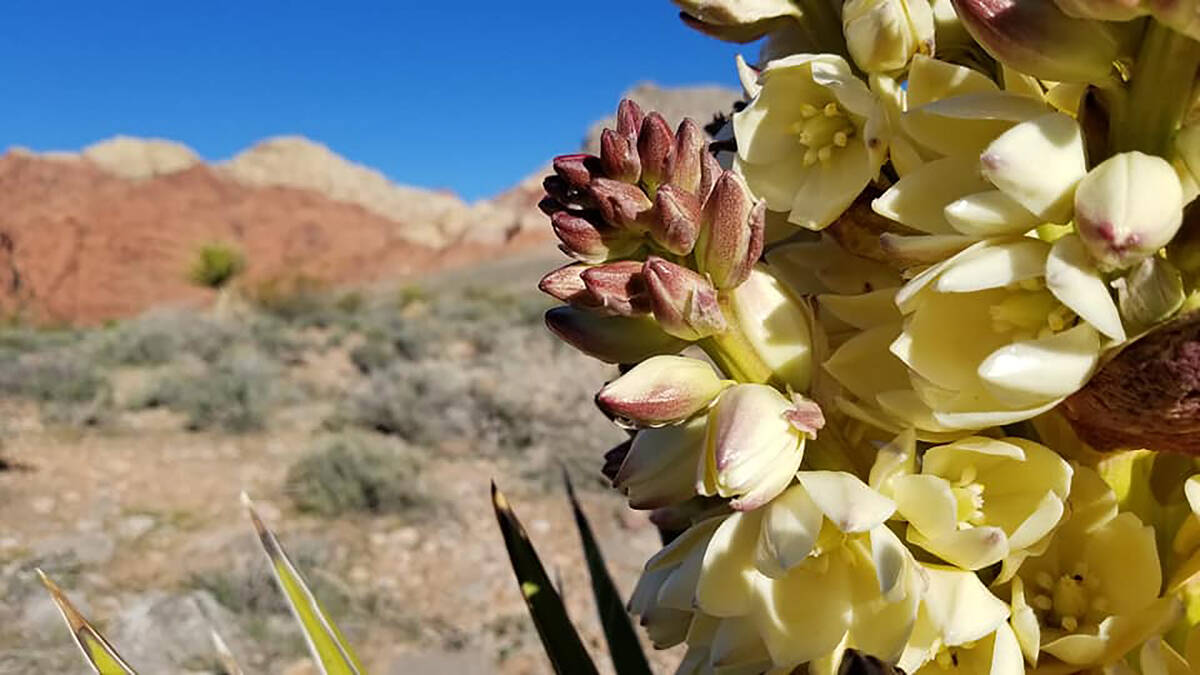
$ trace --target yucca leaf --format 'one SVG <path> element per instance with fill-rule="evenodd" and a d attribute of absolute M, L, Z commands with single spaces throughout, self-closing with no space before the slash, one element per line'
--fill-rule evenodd
<path fill-rule="evenodd" d="M 77 610 L 62 591 L 42 570 L 38 569 L 37 573 L 42 583 L 49 593 L 72 634 L 77 645 L 83 653 L 87 662 L 98 675 L 135 675 L 133 669 L 120 657 L 112 646 Z"/>
<path fill-rule="evenodd" d="M 300 624 L 313 657 L 324 675 L 360 675 L 365 671 L 340 631 L 308 587 L 300 573 L 285 552 L 274 533 L 265 526 L 247 496 L 243 494 L 242 499 L 268 559 L 278 586 L 285 596 L 295 618 Z"/>
<path fill-rule="evenodd" d="M 563 476 L 587 563 L 599 616 L 615 671 L 619 675 L 653 675 L 625 606 L 624 602 L 610 575 L 590 525 L 577 498 L 568 473 L 564 467 Z"/>
<path fill-rule="evenodd" d="M 533 546 L 507 500 L 493 482 L 491 486 L 492 501 L 497 519 L 519 587 L 555 672 L 561 675 L 592 675 L 598 672 L 571 621 L 560 597 L 554 588 Z"/>
<path fill-rule="evenodd" d="M 225 675 L 244 675 L 231 650 L 217 631 L 210 629 L 210 635 L 213 646 Z"/>

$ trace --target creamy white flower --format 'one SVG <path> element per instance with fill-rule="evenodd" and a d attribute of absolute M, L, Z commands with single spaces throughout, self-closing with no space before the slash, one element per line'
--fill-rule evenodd
<path fill-rule="evenodd" d="M 685 501 L 695 495 L 695 480 L 703 455 L 707 418 L 702 416 L 679 425 L 640 430 L 634 437 L 629 450 L 613 481 L 614 487 L 628 496 L 631 509 L 654 509 Z"/>
<path fill-rule="evenodd" d="M 1067 518 L 1051 537 L 1044 553 L 1025 560 L 1012 584 L 1013 626 L 1030 665 L 1060 662 L 1074 669 L 1112 663 L 1153 636 L 1162 634 L 1180 615 L 1181 605 L 1176 597 L 1160 597 L 1162 575 L 1153 528 L 1145 525 L 1132 513 L 1118 512 L 1115 494 L 1093 469 L 1077 466 L 1073 479 Z"/>
<path fill-rule="evenodd" d="M 842 7 L 843 30 L 849 52 L 858 67 L 867 72 L 891 72 L 903 70 L 915 53 L 929 54 L 933 52 L 935 27 L 933 11 L 927 0 L 848 0 Z"/>
<path fill-rule="evenodd" d="M 824 366 L 855 399 L 878 412 L 869 421 L 897 431 L 907 427 L 934 433 L 985 428 L 1027 419 L 1049 409 L 1085 383 L 1096 366 L 1105 337 L 1118 342 L 1126 336 L 1107 286 L 1073 234 L 1052 244 L 1022 237 L 983 240 L 914 277 L 895 297 L 904 321 L 887 321 L 884 316 L 838 348 Z"/>
<path fill-rule="evenodd" d="M 830 224 L 877 175 L 887 153 L 888 130 L 887 117 L 882 104 L 863 82 L 856 78 L 843 58 L 829 54 L 801 54 L 769 62 L 758 77 L 761 88 L 747 107 L 732 117 L 738 151 L 735 165 L 757 197 L 765 199 L 770 210 L 789 212 L 789 222 L 810 229 L 821 229 Z"/>
<path fill-rule="evenodd" d="M 953 672 L 975 675 L 1016 675 L 1024 672 L 1021 650 L 1008 620 L 1010 613 L 1008 606 L 988 590 L 974 573 L 953 568 L 927 564 L 921 565 L 928 580 L 928 588 L 923 596 L 912 636 L 898 664 L 907 673 L 930 675 L 937 673 Z"/>
<path fill-rule="evenodd" d="M 896 502 L 898 515 L 908 521 L 908 540 L 959 568 L 975 570 L 991 565 L 1040 542 L 1060 522 L 1070 485 L 1072 469 L 1060 456 L 1045 446 L 1020 438 L 997 439 L 971 437 L 926 450 L 920 473 L 896 476 L 890 480 L 891 496 Z"/>
<path fill-rule="evenodd" d="M 636 585 L 629 602 L 629 611 L 640 618 L 641 625 L 645 628 L 653 645 L 657 648 L 667 648 L 683 642 L 691 625 L 695 608 L 695 591 L 706 549 L 712 536 L 722 521 L 719 516 L 702 521 L 688 529 L 650 559 Z"/>
<path fill-rule="evenodd" d="M 730 505 L 737 510 L 755 509 L 771 500 L 790 484 L 803 459 L 805 444 L 825 422 L 816 404 L 797 395 L 792 401 L 771 386 L 758 384 L 739 384 L 723 392 L 708 417 L 704 456 L 695 487 L 700 494 L 734 498 Z"/>
<path fill-rule="evenodd" d="M 893 513 L 893 503 L 847 472 L 800 472 L 798 482 L 761 510 L 733 514 L 721 524 L 707 549 L 697 591 L 697 607 L 706 614 L 719 617 L 750 617 L 777 668 L 790 668 L 805 662 L 820 661 L 835 668 L 841 649 L 857 648 L 886 660 L 898 658 L 909 637 L 926 580 L 909 552 L 884 523 Z"/>

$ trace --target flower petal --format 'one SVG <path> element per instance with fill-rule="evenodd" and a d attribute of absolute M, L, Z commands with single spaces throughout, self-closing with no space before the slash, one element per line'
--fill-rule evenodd
<path fill-rule="evenodd" d="M 872 207 L 875 212 L 909 227 L 931 234 L 953 234 L 958 233 L 946 218 L 944 211 L 947 206 L 966 196 L 986 190 L 990 187 L 979 173 L 977 162 L 971 158 L 961 156 L 944 158 L 927 163 L 905 175 L 872 203 Z"/>
<path fill-rule="evenodd" d="M 948 266 L 937 279 L 936 287 L 939 292 L 963 293 L 1002 287 L 1020 281 L 1041 276 L 1045 267 L 1050 247 L 1040 240 L 1021 239 L 1016 241 L 995 244 L 982 249 L 968 260 Z"/>
<path fill-rule="evenodd" d="M 1046 287 L 1065 305 L 1108 337 L 1118 342 L 1124 341 L 1126 336 L 1117 307 L 1111 296 L 1107 287 L 1077 235 L 1071 234 L 1058 239 L 1054 244 L 1046 261 Z"/>
<path fill-rule="evenodd" d="M 1098 362 L 1100 347 L 1099 335 L 1091 325 L 1082 323 L 1070 329 L 1044 338 L 1011 343 L 995 351 L 980 364 L 977 373 L 995 397 L 1014 407 L 1037 405 L 1050 398 L 1061 398 L 1075 392 L 1085 384 Z"/>
<path fill-rule="evenodd" d="M 1042 222 L 1039 218 L 1010 197 L 998 190 L 991 190 L 965 196 L 947 205 L 944 209 L 944 216 L 953 228 L 964 234 L 981 237 L 1023 234 Z"/>
<path fill-rule="evenodd" d="M 756 568 L 763 574 L 772 578 L 781 578 L 791 569 L 805 560 L 812 551 L 824 520 L 824 515 L 801 485 L 796 485 L 786 490 L 763 509 L 764 513 L 755 551 Z"/>
<path fill-rule="evenodd" d="M 755 545 L 762 519 L 760 511 L 735 512 L 722 522 L 713 535 L 703 556 L 702 570 L 695 591 L 696 605 L 708 614 L 719 617 L 734 617 L 750 613 L 755 592 L 755 580 L 758 575 L 753 564 Z"/>
<path fill-rule="evenodd" d="M 1040 218 L 1055 223 L 1067 223 L 1071 218 L 1075 186 L 1087 172 L 1081 128 L 1073 118 L 1063 113 L 1053 112 L 1020 124 L 1005 132 L 989 145 L 980 158 L 984 175 L 997 187 Z"/>
<path fill-rule="evenodd" d="M 894 502 L 873 490 L 854 475 L 845 472 L 829 471 L 803 471 L 796 475 L 816 505 L 835 526 L 844 533 L 865 532 L 886 521 L 896 511 Z"/>

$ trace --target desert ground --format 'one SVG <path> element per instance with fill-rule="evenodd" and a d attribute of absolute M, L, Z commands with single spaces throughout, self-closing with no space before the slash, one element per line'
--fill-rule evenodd
<path fill-rule="evenodd" d="M 131 664 L 146 673 L 222 673 L 209 637 L 216 630 L 249 673 L 314 673 L 301 636 L 276 589 L 237 497 L 250 494 L 373 673 L 542 673 L 550 670 L 513 578 L 491 510 L 487 487 L 494 478 L 521 516 L 603 672 L 610 671 L 561 477 L 564 467 L 573 478 L 619 587 L 628 595 L 643 563 L 658 546 L 657 532 L 605 485 L 599 471 L 603 452 L 626 436 L 593 409 L 592 394 L 614 371 L 556 343 L 541 324 L 548 301 L 533 289 L 539 275 L 560 261 L 541 251 L 494 263 L 473 265 L 411 283 L 382 283 L 354 290 L 299 289 L 252 302 L 240 297 L 204 308 L 162 306 L 132 318 L 89 328 L 0 328 L 0 673 L 87 673 L 34 570 L 45 569 L 101 628 Z M 669 670 L 679 654 L 654 654 L 656 670 Z"/>

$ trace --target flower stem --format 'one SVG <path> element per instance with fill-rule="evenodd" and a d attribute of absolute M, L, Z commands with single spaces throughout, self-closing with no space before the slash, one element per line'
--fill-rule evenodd
<path fill-rule="evenodd" d="M 1130 83 L 1111 130 L 1113 152 L 1120 152 L 1136 150 L 1161 156 L 1167 155 L 1177 127 L 1184 116 L 1191 101 L 1196 73 L 1200 63 L 1200 43 L 1152 19 L 1147 29 L 1138 55 L 1134 65 Z"/>
<path fill-rule="evenodd" d="M 755 349 L 740 329 L 736 311 L 727 293 L 721 292 L 718 302 L 729 326 L 725 332 L 716 334 L 699 341 L 698 345 L 725 373 L 729 377 L 743 383 L 768 383 L 775 384 L 778 379 L 775 374 L 762 360 Z"/>

